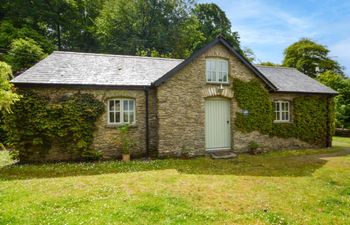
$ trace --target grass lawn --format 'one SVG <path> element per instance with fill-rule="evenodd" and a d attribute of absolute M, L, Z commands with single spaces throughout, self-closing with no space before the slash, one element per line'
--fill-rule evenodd
<path fill-rule="evenodd" d="M 343 150 L 350 147 L 350 138 L 334 138 L 335 147 L 329 149 L 307 150 L 294 150 L 279 152 L 273 152 L 257 156 L 243 155 L 231 160 L 213 160 L 203 157 L 190 160 L 173 159 L 148 161 L 85 163 L 67 163 L 36 165 L 13 165 L 6 151 L 0 152 L 0 224 L 175 224 L 350 224 L 350 151 Z"/>

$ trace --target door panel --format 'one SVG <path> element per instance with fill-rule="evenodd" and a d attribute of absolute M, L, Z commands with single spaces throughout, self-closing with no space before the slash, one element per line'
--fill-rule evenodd
<path fill-rule="evenodd" d="M 230 100 L 222 98 L 213 98 L 211 99 L 207 99 L 205 103 L 205 130 L 206 150 L 210 150 L 231 149 L 231 137 L 230 130 L 231 132 L 230 117 Z"/>

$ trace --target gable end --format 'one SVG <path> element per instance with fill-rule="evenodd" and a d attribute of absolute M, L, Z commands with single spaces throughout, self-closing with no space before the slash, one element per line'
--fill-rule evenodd
<path fill-rule="evenodd" d="M 157 87 L 161 85 L 161 84 L 165 82 L 173 76 L 179 71 L 190 63 L 198 57 L 207 50 L 212 47 L 219 43 L 223 45 L 235 56 L 247 67 L 258 77 L 268 86 L 271 90 L 276 91 L 279 89 L 273 84 L 260 72 L 246 59 L 231 46 L 223 37 L 220 36 L 204 47 L 193 54 L 188 58 L 161 77 L 153 83 L 151 84 Z"/>

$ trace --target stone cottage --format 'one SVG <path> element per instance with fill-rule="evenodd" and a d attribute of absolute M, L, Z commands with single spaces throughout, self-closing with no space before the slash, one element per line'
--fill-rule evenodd
<path fill-rule="evenodd" d="M 249 143 L 254 141 L 270 149 L 277 149 L 331 146 L 331 110 L 331 101 L 336 92 L 292 68 L 259 66 L 251 64 L 224 39 L 219 37 L 185 60 L 177 59 L 101 54 L 66 52 L 56 51 L 11 81 L 17 88 L 29 88 L 53 99 L 79 92 L 92 94 L 105 104 L 106 111 L 96 123 L 97 129 L 94 135 L 93 147 L 103 152 L 104 159 L 118 157 L 120 153 L 113 140 L 117 133 L 117 127 L 125 123 L 131 124 L 131 136 L 137 142 L 132 155 L 147 155 L 170 156 L 184 153 L 202 155 L 209 151 L 231 150 L 239 152 L 247 150 Z M 289 136 L 252 130 L 237 129 L 236 119 L 248 119 L 255 114 L 252 110 L 240 108 L 233 86 L 236 80 L 247 82 L 255 80 L 268 94 L 273 110 L 273 118 L 270 124 L 290 124 L 293 135 Z M 306 141 L 294 130 L 299 129 L 296 121 L 299 114 L 294 114 L 294 98 L 316 96 L 327 104 L 327 108 L 320 108 L 325 115 L 321 121 L 324 126 L 325 134 L 319 142 Z M 52 151 L 50 159 L 60 160 L 66 157 Z M 303 113 L 312 115 L 312 111 Z M 314 124 L 306 124 L 307 127 Z"/>

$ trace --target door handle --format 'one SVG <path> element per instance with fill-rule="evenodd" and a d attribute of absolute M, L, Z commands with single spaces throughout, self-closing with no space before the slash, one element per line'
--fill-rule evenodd
<path fill-rule="evenodd" d="M 228 124 L 231 122 L 227 121 L 227 125 Z"/>

